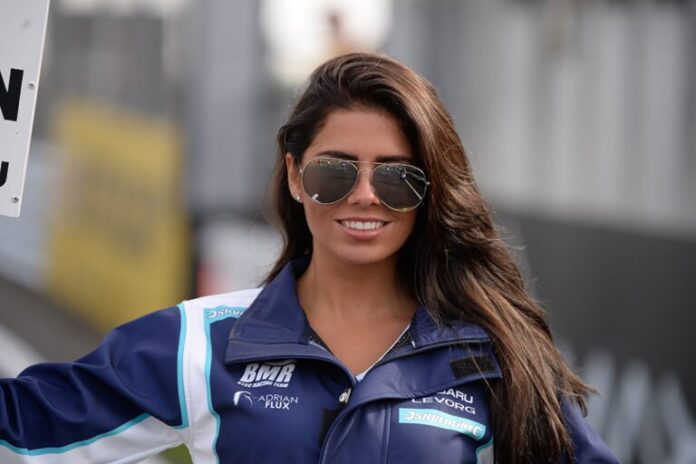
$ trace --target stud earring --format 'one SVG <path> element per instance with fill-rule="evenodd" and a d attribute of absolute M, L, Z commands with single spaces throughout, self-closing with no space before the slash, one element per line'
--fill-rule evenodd
<path fill-rule="evenodd" d="M 297 202 L 301 202 L 300 200 L 300 196 L 299 194 L 295 194 L 294 198 Z"/>

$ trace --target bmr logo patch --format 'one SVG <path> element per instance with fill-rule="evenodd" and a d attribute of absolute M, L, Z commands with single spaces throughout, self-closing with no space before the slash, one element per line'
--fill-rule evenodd
<path fill-rule="evenodd" d="M 287 388 L 291 379 L 296 366 L 295 361 L 291 360 L 276 362 L 254 363 L 247 364 L 244 372 L 241 378 L 239 379 L 238 384 L 246 388 L 256 388 L 266 386 L 270 386 L 282 388 Z"/>

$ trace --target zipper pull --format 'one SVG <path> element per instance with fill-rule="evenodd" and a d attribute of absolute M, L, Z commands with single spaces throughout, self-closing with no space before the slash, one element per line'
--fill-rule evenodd
<path fill-rule="evenodd" d="M 339 404 L 342 406 L 348 405 L 347 404 L 350 398 L 352 392 L 352 388 L 347 388 L 347 389 L 343 391 L 339 397 Z"/>
<path fill-rule="evenodd" d="M 324 441 L 325 437 L 336 418 L 347 404 L 350 398 L 353 389 L 349 387 L 340 394 L 338 398 L 339 404 L 338 408 L 334 410 L 327 409 L 323 409 L 323 416 L 320 434 L 320 445 L 323 446 Z"/>

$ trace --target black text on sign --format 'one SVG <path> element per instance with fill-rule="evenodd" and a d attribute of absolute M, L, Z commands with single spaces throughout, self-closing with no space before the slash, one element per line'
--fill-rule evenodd
<path fill-rule="evenodd" d="M 0 164 L 0 187 L 1 187 L 5 184 L 7 180 L 7 176 L 9 168 L 9 162 L 5 161 L 1 161 Z"/>
<path fill-rule="evenodd" d="M 10 72 L 7 84 L 5 82 L 5 78 L 0 70 L 0 110 L 5 120 L 17 121 L 23 77 L 24 72 L 21 70 L 12 68 Z"/>

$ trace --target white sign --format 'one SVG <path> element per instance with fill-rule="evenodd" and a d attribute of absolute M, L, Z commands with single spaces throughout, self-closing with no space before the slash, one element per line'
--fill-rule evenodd
<path fill-rule="evenodd" d="M 0 0 L 0 215 L 19 217 L 30 142 L 33 124 L 40 69 L 50 0 Z"/>

